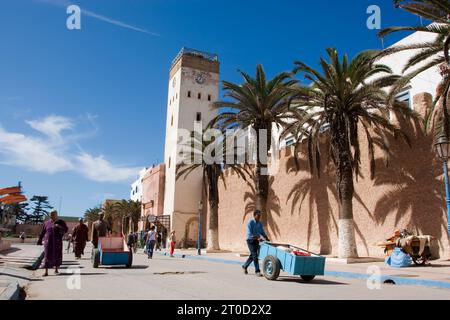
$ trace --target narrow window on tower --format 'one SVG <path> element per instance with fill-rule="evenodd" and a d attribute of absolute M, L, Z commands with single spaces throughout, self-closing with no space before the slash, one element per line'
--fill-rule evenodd
<path fill-rule="evenodd" d="M 201 120 L 201 112 L 197 112 L 196 115 L 196 122 L 200 122 Z"/>
<path fill-rule="evenodd" d="M 188 91 L 188 96 L 190 99 L 191 95 L 191 91 Z"/>
<path fill-rule="evenodd" d="M 201 93 L 198 93 L 198 98 L 200 101 L 201 97 Z"/>
<path fill-rule="evenodd" d="M 171 126 L 173 126 L 173 120 L 174 120 L 172 115 L 171 120 Z"/>
<path fill-rule="evenodd" d="M 169 156 L 169 160 L 168 167 L 171 168 L 171 159 Z"/>
<path fill-rule="evenodd" d="M 208 95 L 208 101 L 211 101 L 211 95 Z"/>

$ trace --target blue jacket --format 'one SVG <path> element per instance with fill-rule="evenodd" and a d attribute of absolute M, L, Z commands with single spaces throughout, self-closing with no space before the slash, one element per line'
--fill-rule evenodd
<path fill-rule="evenodd" d="M 254 237 L 259 237 L 263 236 L 264 238 L 268 238 L 264 230 L 263 224 L 253 219 L 252 219 L 248 221 L 246 235 L 246 240 L 254 240 Z"/>

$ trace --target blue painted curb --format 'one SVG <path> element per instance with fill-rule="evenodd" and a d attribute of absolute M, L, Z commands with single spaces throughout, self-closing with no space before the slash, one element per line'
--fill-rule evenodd
<path fill-rule="evenodd" d="M 395 276 L 390 276 L 381 276 L 379 280 L 382 283 L 387 280 L 391 280 L 395 282 L 395 284 L 400 285 L 413 285 L 431 287 L 437 288 L 450 289 L 450 282 L 446 282 L 434 280 L 420 279 L 414 279 L 406 278 Z M 364 274 L 348 272 L 325 271 L 325 275 L 330 276 L 341 278 L 357 279 L 364 280 L 372 279 L 377 280 L 373 275 Z"/>
<path fill-rule="evenodd" d="M 387 280 L 392 280 L 398 285 L 413 285 L 429 287 L 437 288 L 450 289 L 450 282 L 446 282 L 434 280 L 422 279 L 414 279 L 406 278 L 395 276 L 381 276 L 379 280 L 382 283 Z M 325 270 L 325 276 L 330 276 L 340 278 L 367 280 L 370 278 L 374 280 L 373 275 L 360 273 L 348 272 L 329 271 Z M 213 258 L 202 256 L 185 255 L 177 254 L 173 254 L 177 258 L 196 260 L 202 260 L 219 263 L 231 265 L 242 265 L 242 262 L 238 261 L 222 259 L 218 258 Z M 156 253 L 160 255 L 167 256 L 169 255 L 166 253 Z"/>

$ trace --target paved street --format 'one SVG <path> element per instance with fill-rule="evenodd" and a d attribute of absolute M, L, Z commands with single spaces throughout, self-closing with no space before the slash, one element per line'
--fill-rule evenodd
<path fill-rule="evenodd" d="M 96 269 L 92 268 L 90 261 L 90 248 L 84 260 L 75 261 L 73 254 L 65 254 L 63 274 L 55 277 L 51 271 L 50 276 L 42 281 L 31 281 L 27 287 L 27 299 L 177 299 L 190 300 L 213 299 L 315 299 L 450 299 L 450 289 L 443 289 L 405 285 L 399 286 L 383 285 L 381 290 L 369 290 L 365 280 L 339 278 L 330 276 L 322 277 L 311 283 L 305 283 L 296 278 L 285 275 L 275 282 L 271 282 L 251 275 L 245 276 L 238 266 L 202 260 L 171 258 L 157 254 L 153 260 L 148 260 L 144 254 L 135 254 L 134 265 L 132 269 L 103 267 Z M 77 279 L 69 272 L 73 267 L 81 272 L 80 283 L 82 289 L 72 289 L 77 283 Z M 44 271 L 36 270 L 34 275 L 39 278 Z"/>

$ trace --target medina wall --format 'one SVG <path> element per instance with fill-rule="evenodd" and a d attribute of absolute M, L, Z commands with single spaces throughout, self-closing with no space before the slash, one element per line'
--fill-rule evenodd
<path fill-rule="evenodd" d="M 383 257 L 384 253 L 376 244 L 392 235 L 395 229 L 407 229 L 418 234 L 432 235 L 438 238 L 440 258 L 448 258 L 449 240 L 447 232 L 447 215 L 441 162 L 436 159 L 432 144 L 432 138 L 424 133 L 420 121 L 405 121 L 394 115 L 392 121 L 398 121 L 410 137 L 412 145 L 411 149 L 403 140 L 388 136 L 391 154 L 388 167 L 381 153 L 377 154 L 375 179 L 370 179 L 369 161 L 367 155 L 367 144 L 362 143 L 362 174 L 355 183 L 354 216 L 358 252 L 359 256 Z M 308 250 L 326 255 L 338 255 L 338 206 L 333 169 L 328 167 L 319 179 L 310 175 L 308 162 L 304 156 L 300 156 L 300 166 L 297 172 L 293 156 L 293 147 L 281 150 L 279 171 L 270 178 L 271 191 L 269 196 L 268 229 L 269 236 L 273 242 L 293 244 Z M 221 249 L 236 251 L 247 251 L 245 240 L 245 226 L 252 213 L 254 198 L 253 188 L 236 175 L 226 171 L 226 187 L 220 183 L 219 236 Z M 431 103 L 431 94 L 419 94 L 414 97 L 414 109 L 420 113 L 424 113 Z"/>

